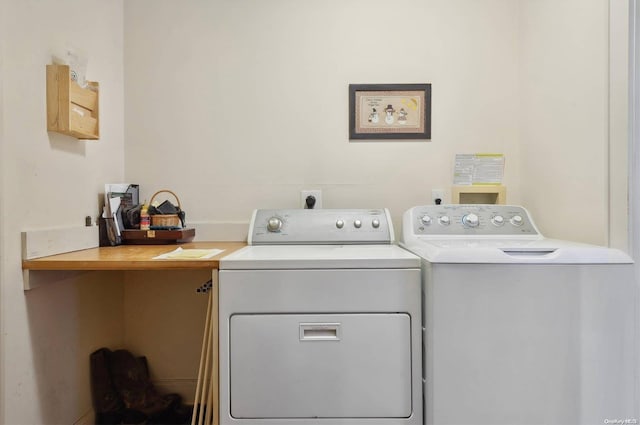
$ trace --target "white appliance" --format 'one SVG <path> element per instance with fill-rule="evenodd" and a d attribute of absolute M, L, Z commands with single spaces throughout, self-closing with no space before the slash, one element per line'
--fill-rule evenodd
<path fill-rule="evenodd" d="M 639 398 L 634 383 L 636 355 L 634 338 L 635 290 L 632 261 L 626 254 L 614 249 L 543 238 L 528 213 L 523 207 L 500 205 L 435 205 L 410 208 L 403 216 L 402 245 L 422 258 L 423 284 L 423 316 L 425 423 L 430 424 L 580 424 L 626 423 L 613 420 L 640 420 L 634 403 Z"/>
<path fill-rule="evenodd" d="M 394 237 L 388 210 L 301 210 L 256 210 L 252 216 L 247 247 L 221 259 L 219 272 L 220 424 L 282 424 L 365 425 L 422 424 L 421 338 L 420 303 L 420 258 L 392 244 Z"/>

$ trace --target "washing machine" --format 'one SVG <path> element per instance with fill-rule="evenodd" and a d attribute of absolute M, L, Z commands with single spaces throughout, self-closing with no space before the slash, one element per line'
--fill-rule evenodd
<path fill-rule="evenodd" d="M 219 275 L 220 424 L 257 424 L 390 425 L 422 424 L 420 258 L 394 244 L 393 226 L 387 209 L 256 210 L 251 219 L 247 247 L 221 259 Z"/>
<path fill-rule="evenodd" d="M 619 250 L 545 238 L 539 231 L 525 207 L 505 205 L 435 205 L 414 207 L 404 213 L 401 245 L 422 258 L 425 424 L 571 424 L 636 423 L 639 417 L 635 403 L 639 396 L 635 383 L 637 355 L 634 335 L 636 289 L 631 258 Z"/>

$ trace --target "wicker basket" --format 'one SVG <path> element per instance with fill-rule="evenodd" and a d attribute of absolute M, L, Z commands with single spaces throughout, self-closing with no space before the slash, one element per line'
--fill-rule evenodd
<path fill-rule="evenodd" d="M 152 226 L 173 227 L 181 227 L 181 223 L 180 219 L 177 214 L 155 214 L 150 216 Z M 154 198 L 159 194 L 165 192 L 170 193 L 176 200 L 178 209 L 181 210 L 180 200 L 175 193 L 169 190 L 160 190 L 153 195 L 148 205 L 152 205 Z"/>

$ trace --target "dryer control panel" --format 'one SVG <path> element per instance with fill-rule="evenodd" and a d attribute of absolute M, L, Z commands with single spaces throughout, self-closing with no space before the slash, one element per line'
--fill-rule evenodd
<path fill-rule="evenodd" d="M 414 235 L 451 236 L 463 236 L 467 237 L 480 236 L 541 236 L 526 209 L 520 206 L 485 204 L 452 204 L 450 205 L 431 205 L 414 207 L 405 214 L 404 226 L 410 225 Z"/>
<path fill-rule="evenodd" d="M 260 209 L 254 211 L 250 225 L 248 240 L 249 245 L 315 244 L 330 244 L 334 245 L 351 244 L 392 244 L 394 239 L 393 228 L 388 209 Z"/>

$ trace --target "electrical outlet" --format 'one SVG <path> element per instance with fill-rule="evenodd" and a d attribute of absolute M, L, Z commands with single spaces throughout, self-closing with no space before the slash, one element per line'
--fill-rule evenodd
<path fill-rule="evenodd" d="M 437 203 L 436 200 L 440 198 L 440 203 L 443 204 L 445 203 L 445 190 L 441 189 L 432 189 L 432 194 L 431 199 L 432 197 L 432 201 L 435 205 Z"/>
<path fill-rule="evenodd" d="M 302 190 L 300 198 L 300 207 L 304 209 L 308 209 L 306 202 L 307 196 L 311 196 L 315 197 L 316 202 L 312 209 L 318 209 L 322 208 L 322 190 Z"/>

